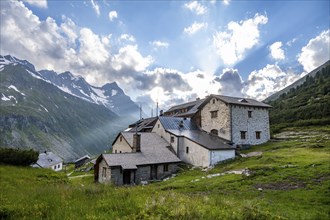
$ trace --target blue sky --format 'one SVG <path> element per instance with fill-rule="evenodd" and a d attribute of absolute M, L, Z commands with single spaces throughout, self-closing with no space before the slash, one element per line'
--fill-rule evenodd
<path fill-rule="evenodd" d="M 68 70 L 74 74 L 84 76 L 90 84 L 100 86 L 108 82 L 116 81 L 133 100 L 151 103 L 158 101 L 164 107 L 176 103 L 187 101 L 213 93 L 227 95 L 252 97 L 261 100 L 293 82 L 329 59 L 329 1 L 214 1 L 109 1 L 105 0 L 67 1 L 40 0 L 12 1 L 1 1 L 1 46 L 0 51 L 2 55 L 10 54 L 35 64 L 37 69 L 53 69 L 59 73 Z"/>

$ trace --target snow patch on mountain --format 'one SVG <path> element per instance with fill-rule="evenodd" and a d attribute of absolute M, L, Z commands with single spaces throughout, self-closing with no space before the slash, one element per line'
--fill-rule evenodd
<path fill-rule="evenodd" d="M 8 89 L 12 89 L 19 93 L 23 96 L 25 96 L 25 94 L 19 91 L 14 85 L 10 85 L 8 88 Z"/>
<path fill-rule="evenodd" d="M 2 96 L 1 100 L 6 101 L 10 101 L 10 98 L 5 96 L 3 93 Z"/>

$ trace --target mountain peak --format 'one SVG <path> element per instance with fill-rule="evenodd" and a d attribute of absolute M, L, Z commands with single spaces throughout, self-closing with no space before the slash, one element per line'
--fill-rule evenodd
<path fill-rule="evenodd" d="M 15 57 L 11 55 L 6 55 L 4 56 L 0 55 L 0 65 L 5 65 L 16 64 L 20 64 L 25 66 L 31 70 L 34 71 L 36 71 L 34 65 L 27 61 L 26 60 L 22 60 L 18 59 Z"/>

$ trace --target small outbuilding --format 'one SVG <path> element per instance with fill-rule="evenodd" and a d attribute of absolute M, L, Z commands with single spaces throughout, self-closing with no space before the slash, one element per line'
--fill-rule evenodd
<path fill-rule="evenodd" d="M 148 132 L 142 133 L 123 132 L 118 135 L 113 144 L 113 154 L 101 154 L 96 161 L 94 172 L 95 181 L 102 183 L 112 183 L 116 185 L 139 184 L 142 182 L 153 180 L 159 180 L 169 176 L 178 171 L 178 166 L 181 161 L 171 150 L 170 144 L 156 134 Z"/>
<path fill-rule="evenodd" d="M 55 171 L 61 171 L 63 167 L 63 162 L 62 158 L 61 158 L 52 152 L 49 152 L 45 151 L 44 153 L 40 153 L 38 159 L 38 160 L 35 164 L 31 165 L 34 167 L 43 168 L 49 168 Z"/>
<path fill-rule="evenodd" d="M 86 155 L 74 161 L 75 167 L 76 168 L 78 168 L 82 166 L 90 160 L 90 156 L 88 155 Z"/>

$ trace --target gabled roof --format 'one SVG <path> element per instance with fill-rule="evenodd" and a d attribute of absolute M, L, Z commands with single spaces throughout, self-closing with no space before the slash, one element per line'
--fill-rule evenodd
<path fill-rule="evenodd" d="M 205 98 L 190 102 L 178 105 L 172 107 L 163 114 L 168 114 L 172 112 L 176 112 L 175 114 L 171 114 L 171 116 L 180 117 L 190 117 L 197 113 L 199 109 L 200 109 L 209 102 L 211 98 L 216 98 L 224 102 L 224 103 L 236 105 L 255 107 L 270 108 L 271 108 L 271 106 L 253 99 L 248 98 L 234 97 L 219 95 L 213 95 L 213 94 Z M 185 109 L 189 110 L 187 112 L 183 111 L 180 110 Z"/>
<path fill-rule="evenodd" d="M 176 163 L 181 161 L 176 155 L 172 153 L 169 149 L 170 144 L 163 139 L 155 133 L 147 132 L 140 132 L 141 138 L 141 152 L 131 153 L 102 154 L 103 157 L 108 165 L 109 166 L 120 166 L 124 169 L 137 169 L 137 166 L 142 165 L 154 164 L 171 163 Z M 133 143 L 133 138 L 134 132 L 122 132 L 121 134 L 130 146 L 132 147 Z"/>
<path fill-rule="evenodd" d="M 271 106 L 262 102 L 252 99 L 248 98 L 234 97 L 219 95 L 211 95 L 211 97 L 215 97 L 221 100 L 226 103 L 230 104 L 241 105 L 245 106 L 258 107 L 271 108 Z"/>
<path fill-rule="evenodd" d="M 90 156 L 88 155 L 86 155 L 74 161 L 74 163 L 76 163 L 81 160 L 86 159 L 90 159 Z"/>
<path fill-rule="evenodd" d="M 37 160 L 36 164 L 43 168 L 47 168 L 52 166 L 63 162 L 63 161 L 60 157 L 55 154 L 51 152 L 47 152 L 43 153 L 40 153 L 39 155 L 38 162 Z"/>
<path fill-rule="evenodd" d="M 138 121 L 130 125 L 129 126 L 130 129 L 125 130 L 127 131 L 134 132 L 146 131 L 144 130 L 149 129 L 151 130 L 156 122 L 157 121 L 157 117 L 150 117 L 152 118 L 141 119 Z"/>
<path fill-rule="evenodd" d="M 198 130 L 198 128 L 196 124 L 189 118 L 185 118 L 185 119 L 177 117 L 174 117 L 160 116 L 159 119 L 161 123 L 165 130 Z"/>
<path fill-rule="evenodd" d="M 181 136 L 186 138 L 194 142 L 207 149 L 212 150 L 229 150 L 227 149 L 233 150 L 236 148 L 230 145 L 228 140 L 223 139 L 215 135 L 207 133 L 203 131 L 197 130 L 168 130 L 168 132 L 176 136 Z"/>
<path fill-rule="evenodd" d="M 163 114 L 166 114 L 175 111 L 176 113 L 173 115 L 170 116 L 182 117 L 189 117 L 195 114 L 198 110 L 199 106 L 203 104 L 205 100 L 205 97 L 204 99 L 200 99 L 195 101 L 190 102 L 178 105 L 172 107 Z M 187 109 L 187 112 L 178 112 L 178 111 L 182 109 Z"/>

